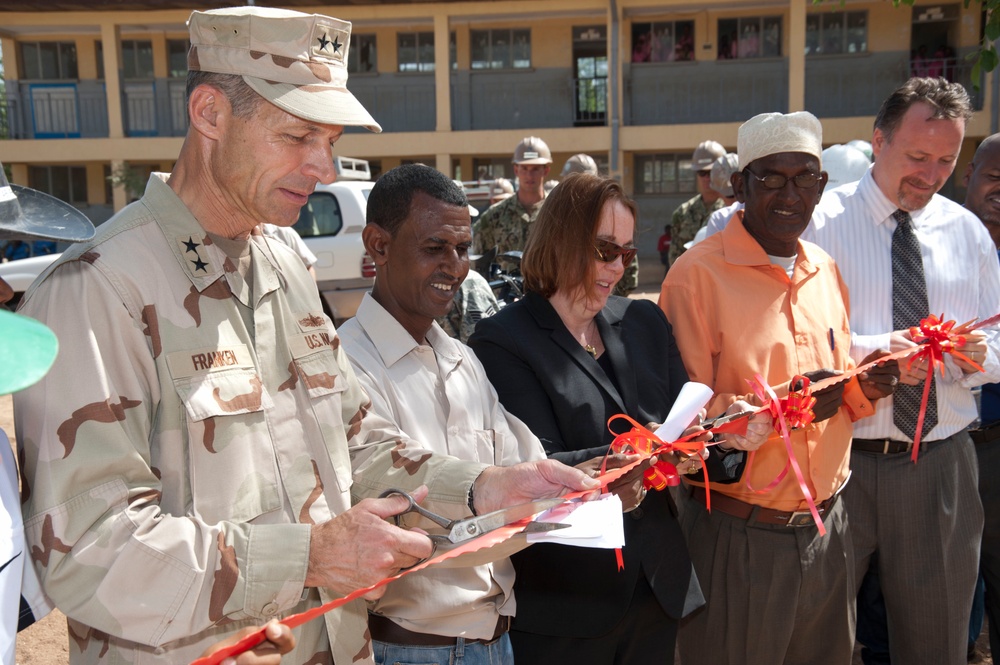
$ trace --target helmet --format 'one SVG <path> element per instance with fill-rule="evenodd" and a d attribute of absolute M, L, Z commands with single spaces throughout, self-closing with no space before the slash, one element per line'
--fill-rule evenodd
<path fill-rule="evenodd" d="M 838 145 L 827 147 L 822 153 L 822 167 L 828 174 L 828 188 L 832 188 L 859 180 L 864 176 L 871 164 L 866 155 L 860 150 L 850 145 Z"/>
<path fill-rule="evenodd" d="M 512 183 L 506 178 L 501 178 L 494 179 L 489 188 L 489 192 L 490 200 L 501 200 L 511 196 L 514 192 Z"/>
<path fill-rule="evenodd" d="M 703 141 L 694 151 L 692 157 L 692 169 L 695 171 L 702 171 L 710 168 L 713 162 L 727 153 L 721 144 L 714 141 Z"/>
<path fill-rule="evenodd" d="M 717 192 L 724 197 L 728 198 L 734 196 L 733 190 L 730 179 L 732 174 L 739 170 L 739 161 L 736 153 L 727 153 L 714 161 L 711 166 L 710 185 L 711 189 Z"/>
<path fill-rule="evenodd" d="M 516 147 L 512 161 L 515 164 L 551 164 L 552 162 L 550 149 L 543 140 L 537 137 L 530 136 L 523 139 Z"/>
<path fill-rule="evenodd" d="M 598 168 L 594 159 L 586 154 L 580 153 L 572 156 L 567 160 L 562 170 L 561 177 L 565 177 L 572 173 L 585 173 L 593 175 L 598 175 Z"/>
<path fill-rule="evenodd" d="M 846 145 L 856 148 L 866 155 L 866 156 L 872 162 L 873 156 L 872 146 L 870 142 L 858 139 L 849 141 Z"/>

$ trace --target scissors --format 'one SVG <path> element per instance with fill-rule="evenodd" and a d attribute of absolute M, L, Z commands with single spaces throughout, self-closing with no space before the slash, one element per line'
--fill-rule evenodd
<path fill-rule="evenodd" d="M 433 542 L 436 550 L 438 544 L 457 544 L 470 540 L 546 510 L 565 502 L 562 498 L 543 499 L 502 509 L 479 516 L 457 520 L 452 520 L 432 512 L 418 505 L 411 495 L 400 489 L 390 488 L 381 493 L 379 498 L 397 495 L 405 497 L 409 503 L 407 509 L 392 517 L 396 526 L 402 526 L 400 517 L 413 511 L 447 530 L 445 534 L 427 534 Z M 526 533 L 546 532 L 571 526 L 568 524 L 549 522 L 529 522 L 522 531 Z"/>
<path fill-rule="evenodd" d="M 755 415 L 756 411 L 752 410 L 746 410 L 730 414 L 724 414 L 711 419 L 707 419 L 700 423 L 700 426 L 706 429 L 711 429 L 745 417 L 747 417 Z"/>

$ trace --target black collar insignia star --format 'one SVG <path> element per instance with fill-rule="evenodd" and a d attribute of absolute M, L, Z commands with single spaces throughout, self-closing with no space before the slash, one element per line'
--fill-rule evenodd
<path fill-rule="evenodd" d="M 320 45 L 320 50 L 325 51 L 327 46 L 331 44 L 326 34 L 317 39 Z M 339 49 L 339 45 L 335 45 L 335 50 Z"/>
<path fill-rule="evenodd" d="M 186 248 L 186 252 L 193 252 L 197 254 L 197 247 L 201 245 L 193 241 L 193 237 L 190 235 L 188 241 L 184 241 L 183 245 L 184 244 Z"/>
<path fill-rule="evenodd" d="M 204 262 L 199 258 L 191 262 L 194 264 L 196 272 L 199 270 L 207 273 L 207 263 Z"/>
<path fill-rule="evenodd" d="M 333 48 L 334 46 L 334 52 L 339 54 L 339 50 L 343 44 L 342 45 L 339 41 L 339 37 L 335 35 L 335 39 L 332 43 Z"/>

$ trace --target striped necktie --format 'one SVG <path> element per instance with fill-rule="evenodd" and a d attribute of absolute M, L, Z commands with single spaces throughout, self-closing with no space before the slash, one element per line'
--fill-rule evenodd
<path fill-rule="evenodd" d="M 902 330 L 918 325 L 929 313 L 928 298 L 919 242 L 914 233 L 911 217 L 906 211 L 896 210 L 892 215 L 898 225 L 893 234 L 891 254 L 892 264 L 892 286 L 893 330 Z M 894 394 L 893 423 L 910 438 L 914 437 L 924 385 L 911 386 L 899 384 Z M 928 376 L 927 381 L 932 381 L 921 436 L 921 441 L 937 423 L 936 383 Z"/>

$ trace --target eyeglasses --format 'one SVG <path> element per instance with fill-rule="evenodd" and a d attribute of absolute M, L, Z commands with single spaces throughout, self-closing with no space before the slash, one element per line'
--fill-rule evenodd
<path fill-rule="evenodd" d="M 711 170 L 704 170 L 700 171 L 697 171 L 696 174 L 699 177 L 705 177 L 707 178 L 711 176 Z"/>
<path fill-rule="evenodd" d="M 605 263 L 613 263 L 619 256 L 622 257 L 622 266 L 628 266 L 637 255 L 637 249 L 633 247 L 624 247 L 609 241 L 599 239 L 595 241 L 594 247 L 596 260 Z"/>
<path fill-rule="evenodd" d="M 762 178 L 753 173 L 748 167 L 743 170 L 752 176 L 762 184 L 764 188 L 772 190 L 778 190 L 784 188 L 789 180 L 792 180 L 796 187 L 800 189 L 808 189 L 816 186 L 822 176 L 812 173 L 803 173 L 789 178 L 783 175 L 777 174 L 770 174 Z"/>

